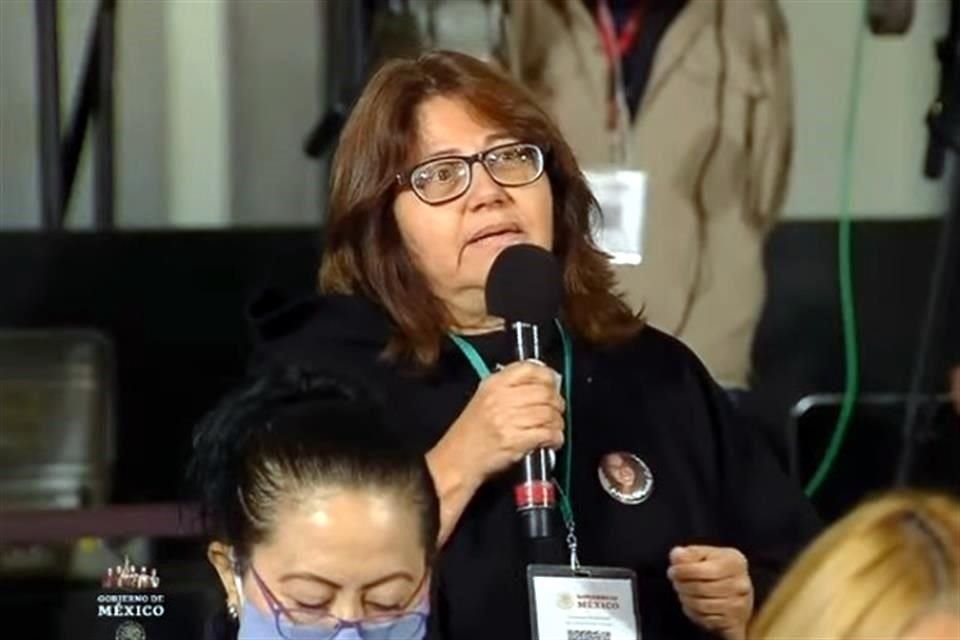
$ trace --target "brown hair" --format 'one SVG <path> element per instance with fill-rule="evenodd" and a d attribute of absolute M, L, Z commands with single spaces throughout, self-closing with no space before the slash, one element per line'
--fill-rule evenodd
<path fill-rule="evenodd" d="M 595 246 L 590 235 L 591 216 L 599 215 L 599 208 L 570 150 L 556 126 L 527 91 L 486 63 L 459 52 L 437 51 L 413 60 L 393 60 L 382 66 L 367 84 L 342 132 L 332 171 L 332 184 L 320 281 L 321 292 L 360 294 L 383 306 L 398 328 L 385 353 L 386 357 L 408 357 L 427 367 L 435 362 L 451 320 L 445 306 L 433 293 L 405 250 L 392 208 L 398 189 L 396 176 L 408 170 L 411 157 L 418 144 L 418 108 L 429 98 L 441 96 L 460 98 L 478 119 L 496 126 L 520 140 L 538 145 L 545 151 L 545 171 L 552 188 L 554 204 L 554 253 L 562 265 L 565 294 L 563 317 L 580 337 L 595 343 L 610 344 L 625 341 L 642 329 L 643 322 L 613 290 L 614 277 L 606 256 Z"/>

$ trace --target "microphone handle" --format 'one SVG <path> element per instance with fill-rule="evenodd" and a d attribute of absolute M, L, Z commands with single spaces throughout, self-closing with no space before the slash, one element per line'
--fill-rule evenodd
<path fill-rule="evenodd" d="M 515 486 L 515 502 L 523 536 L 529 539 L 548 538 L 554 535 L 553 513 L 556 505 L 556 489 L 550 477 L 549 466 L 549 452 L 543 448 L 535 450 L 524 457 L 521 482 Z"/>
<path fill-rule="evenodd" d="M 515 487 L 515 502 L 521 525 L 521 531 L 524 537 L 533 539 L 553 536 L 553 511 L 556 505 L 556 490 L 551 478 L 550 452 L 540 447 L 527 454 L 522 461 L 521 480 Z M 516 353 L 518 360 L 541 359 L 538 326 L 514 321 L 513 328 L 515 339 Z"/>

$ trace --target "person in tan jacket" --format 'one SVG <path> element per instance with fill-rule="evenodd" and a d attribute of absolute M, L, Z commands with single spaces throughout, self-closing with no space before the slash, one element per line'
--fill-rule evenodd
<path fill-rule="evenodd" d="M 765 296 L 763 241 L 782 210 L 791 162 L 792 130 L 792 84 L 786 24 L 774 0 L 505 0 L 503 60 L 514 75 L 533 91 L 556 120 L 584 170 L 613 165 L 647 173 L 646 222 L 642 264 L 616 266 L 619 282 L 631 306 L 644 309 L 649 322 L 683 340 L 697 353 L 720 384 L 731 390 L 749 387 L 751 346 Z M 612 37 L 602 38 L 603 10 L 613 27 Z"/>

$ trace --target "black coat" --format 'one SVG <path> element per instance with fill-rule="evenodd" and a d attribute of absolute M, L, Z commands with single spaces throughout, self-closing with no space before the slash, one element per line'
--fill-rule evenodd
<path fill-rule="evenodd" d="M 682 343 L 653 328 L 645 328 L 634 340 L 615 348 L 596 348 L 573 335 L 573 431 L 572 498 L 579 537 L 582 564 L 633 568 L 639 576 L 639 602 L 644 640 L 675 640 L 706 637 L 686 619 L 666 575 L 670 548 L 695 543 L 737 547 L 747 556 L 758 600 L 762 600 L 781 571 L 818 530 L 818 519 L 799 487 L 785 475 L 756 434 L 736 422 L 729 402 L 698 360 Z M 307 300 L 257 317 L 260 364 L 302 362 L 332 370 L 374 389 L 386 406 L 389 425 L 426 452 L 435 445 L 466 405 L 478 385 L 478 376 L 452 341 L 444 346 L 438 365 L 427 374 L 384 362 L 380 357 L 392 327 L 384 312 L 358 297 L 334 296 Z M 512 498 L 513 478 L 508 473 L 485 484 L 470 503 L 442 553 L 437 573 L 433 621 L 436 637 L 446 640 L 512 640 L 530 636 L 524 568 L 530 560 L 563 559 L 562 542 L 535 549 L 525 547 L 518 534 Z M 616 451 L 633 452 L 648 464 L 655 479 L 652 497 L 637 506 L 624 505 L 608 496 L 598 481 L 598 463 L 604 454 Z M 482 338 L 476 346 L 489 359 L 509 358 L 508 342 Z M 559 340 L 554 340 L 548 361 L 559 367 Z"/>

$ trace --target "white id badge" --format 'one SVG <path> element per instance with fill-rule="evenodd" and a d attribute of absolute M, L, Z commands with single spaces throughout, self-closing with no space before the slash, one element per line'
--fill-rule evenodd
<path fill-rule="evenodd" d="M 584 174 L 592 191 L 600 206 L 602 222 L 599 228 L 593 229 L 594 240 L 602 250 L 612 256 L 612 263 L 637 265 L 643 261 L 645 236 L 647 185 L 647 175 L 644 171 L 610 169 L 608 170 L 586 170 Z"/>
<path fill-rule="evenodd" d="M 582 567 L 574 570 L 567 566 L 551 565 L 530 565 L 527 570 L 532 632 L 531 640 L 640 640 L 642 636 L 636 594 L 636 575 L 632 570 L 616 568 Z"/>

